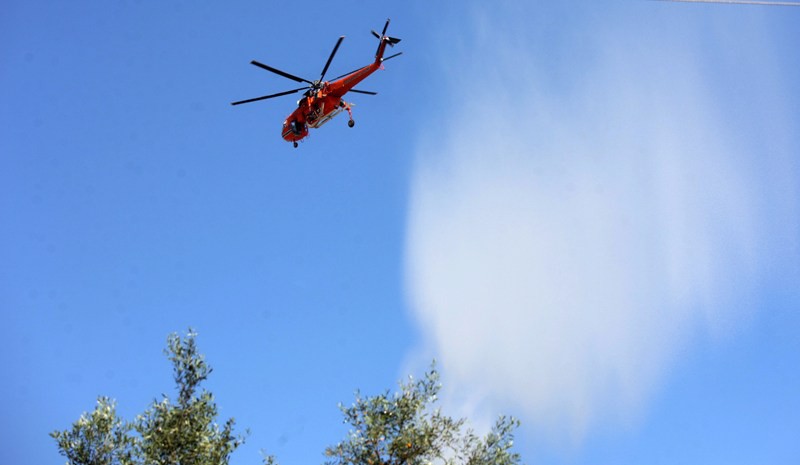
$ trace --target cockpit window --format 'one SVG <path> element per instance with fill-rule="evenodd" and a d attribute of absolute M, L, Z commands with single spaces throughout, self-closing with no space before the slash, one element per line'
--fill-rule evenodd
<path fill-rule="evenodd" d="M 299 135 L 303 132 L 304 126 L 304 124 L 299 122 L 295 120 L 293 120 L 290 124 L 291 129 L 292 131 L 295 135 Z"/>

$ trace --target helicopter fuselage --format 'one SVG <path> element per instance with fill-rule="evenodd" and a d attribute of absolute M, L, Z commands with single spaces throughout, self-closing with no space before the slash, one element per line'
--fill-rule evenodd
<path fill-rule="evenodd" d="M 343 96 L 359 83 L 381 67 L 381 61 L 379 57 L 374 62 L 336 80 L 331 82 L 324 82 L 319 90 L 307 92 L 298 102 L 298 107 L 286 119 L 283 123 L 281 135 L 287 142 L 297 142 L 308 136 L 308 128 L 318 128 L 346 109 L 350 117 L 349 123 L 352 127 L 352 115 L 349 104 L 343 100 Z"/>
<path fill-rule="evenodd" d="M 402 52 L 384 58 L 386 45 L 393 46 L 401 41 L 400 39 L 387 36 L 386 31 L 390 22 L 388 18 L 380 35 L 374 30 L 370 32 L 379 40 L 374 62 L 329 81 L 323 79 L 344 37 L 340 36 L 322 70 L 319 80 L 312 81 L 302 78 L 254 60 L 250 64 L 299 83 L 304 83 L 308 86 L 253 98 L 232 102 L 231 105 L 237 105 L 270 99 L 303 91 L 303 96 L 297 103 L 297 107 L 283 122 L 281 134 L 282 138 L 298 147 L 298 142 L 308 136 L 309 128 L 319 128 L 343 111 L 347 110 L 349 117 L 348 126 L 354 127 L 351 105 L 342 99 L 349 92 L 376 95 L 375 92 L 353 89 L 357 84 L 382 67 L 383 62 L 402 54 Z"/>

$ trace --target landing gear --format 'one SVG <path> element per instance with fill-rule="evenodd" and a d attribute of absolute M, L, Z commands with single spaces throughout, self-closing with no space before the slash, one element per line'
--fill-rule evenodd
<path fill-rule="evenodd" d="M 298 146 L 298 144 L 295 140 L 293 143 L 294 148 L 297 148 Z"/>
<path fill-rule="evenodd" d="M 344 108 L 348 113 L 349 116 L 348 125 L 350 128 L 354 127 L 355 123 L 353 119 L 351 104 L 346 103 L 342 100 L 341 102 L 340 100 L 340 106 Z"/>

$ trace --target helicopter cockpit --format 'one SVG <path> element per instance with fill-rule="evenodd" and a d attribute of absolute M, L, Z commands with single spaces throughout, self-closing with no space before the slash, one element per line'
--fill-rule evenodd
<path fill-rule="evenodd" d="M 305 124 L 295 120 L 292 120 L 289 125 L 292 133 L 296 135 L 301 135 L 306 129 Z"/>

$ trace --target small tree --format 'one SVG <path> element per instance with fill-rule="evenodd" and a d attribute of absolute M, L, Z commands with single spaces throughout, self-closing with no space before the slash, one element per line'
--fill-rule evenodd
<path fill-rule="evenodd" d="M 212 370 L 198 351 L 195 340 L 196 334 L 190 329 L 184 340 L 176 334 L 169 335 L 166 353 L 172 363 L 174 378 L 178 393 L 177 402 L 173 403 L 166 395 L 159 401 L 154 400 L 150 408 L 136 418 L 132 424 L 128 424 L 116 417 L 114 402 L 101 396 L 94 412 L 82 415 L 70 430 L 52 432 L 51 436 L 56 440 L 60 453 L 66 457 L 71 465 L 227 465 L 231 454 L 243 441 L 243 437 L 233 435 L 234 419 L 228 419 L 221 428 L 215 421 L 218 411 L 212 394 L 205 390 L 199 390 L 201 383 L 206 380 Z"/>
<path fill-rule="evenodd" d="M 440 409 L 432 409 L 440 389 L 438 373 L 432 368 L 421 381 L 401 383 L 399 392 L 392 395 L 388 392 L 372 397 L 364 398 L 357 392 L 354 405 L 348 407 L 340 406 L 346 422 L 352 427 L 346 440 L 326 449 L 327 465 L 426 465 L 431 464 L 454 465 L 514 465 L 520 462 L 519 454 L 511 451 L 513 444 L 513 431 L 519 424 L 516 419 L 509 417 L 500 417 L 486 437 L 479 437 L 470 429 L 465 429 L 465 419 L 454 419 L 441 413 Z"/>
<path fill-rule="evenodd" d="M 234 420 L 229 418 L 222 427 L 215 422 L 218 412 L 212 393 L 199 389 L 212 370 L 197 349 L 194 332 L 190 329 L 184 340 L 174 333 L 168 337 L 166 353 L 172 363 L 174 378 L 178 394 L 175 403 L 165 396 L 160 401 L 154 400 L 151 406 L 130 424 L 117 417 L 114 401 L 101 396 L 93 413 L 84 413 L 68 430 L 52 432 L 60 453 L 67 458 L 69 465 L 227 465 L 231 454 L 243 443 L 243 438 L 233 434 Z M 487 435 L 481 438 L 465 426 L 465 419 L 454 419 L 433 408 L 440 390 L 438 373 L 432 368 L 421 380 L 401 383 L 399 392 L 363 398 L 358 392 L 354 404 L 349 407 L 340 406 L 346 422 L 352 427 L 346 440 L 326 449 L 327 465 L 518 465 L 521 458 L 512 450 L 514 429 L 520 424 L 513 417 L 500 417 Z M 264 465 L 275 465 L 274 456 L 265 456 Z"/>
<path fill-rule="evenodd" d="M 73 424 L 71 429 L 63 431 L 56 431 L 50 434 L 56 441 L 61 454 L 66 456 L 69 464 L 82 465 L 130 465 L 135 463 L 132 456 L 133 439 L 129 436 L 130 426 L 116 416 L 116 410 L 114 401 L 105 397 L 99 397 L 94 412 L 82 414 L 78 421 Z"/>
<path fill-rule="evenodd" d="M 135 421 L 135 428 L 140 436 L 137 446 L 138 455 L 145 464 L 166 465 L 227 465 L 232 452 L 243 443 L 243 439 L 233 435 L 234 418 L 228 419 L 222 428 L 215 422 L 218 411 L 212 394 L 205 390 L 197 393 L 201 382 L 206 380 L 212 370 L 198 351 L 195 340 L 196 334 L 190 331 L 185 340 L 173 333 L 168 339 L 168 347 L 165 351 L 173 365 L 173 373 L 178 392 L 177 403 L 173 404 L 165 395 L 161 401 L 154 401 L 151 407 Z"/>

